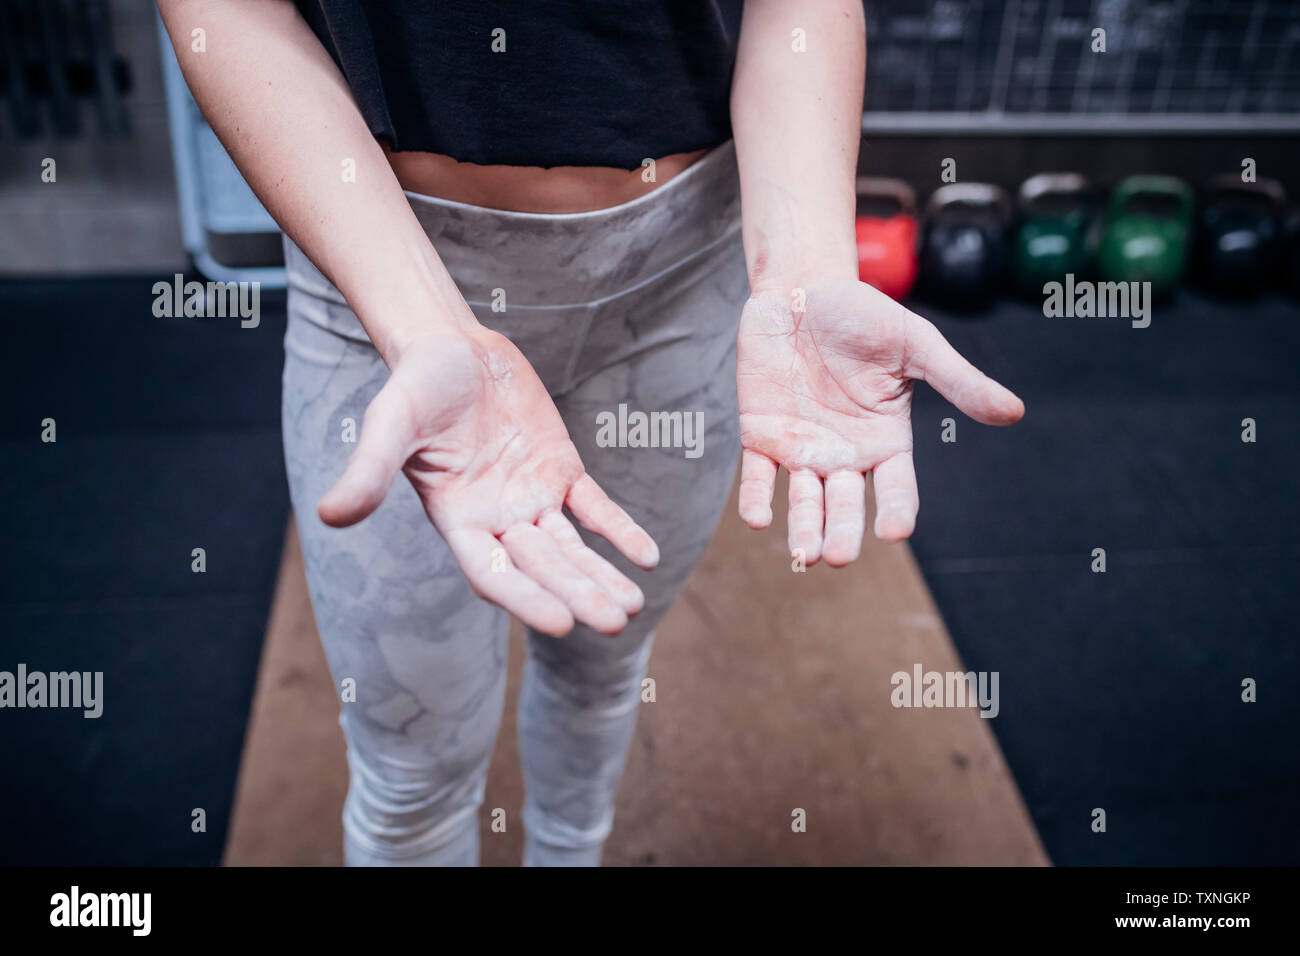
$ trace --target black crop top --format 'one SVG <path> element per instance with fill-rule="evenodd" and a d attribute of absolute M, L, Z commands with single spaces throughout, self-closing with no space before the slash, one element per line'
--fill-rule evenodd
<path fill-rule="evenodd" d="M 743 0 L 354 0 L 295 0 L 297 7 L 341 69 L 372 133 L 396 151 L 428 151 L 479 164 L 608 166 L 633 170 L 645 159 L 716 146 L 730 137 L 729 97 Z"/>

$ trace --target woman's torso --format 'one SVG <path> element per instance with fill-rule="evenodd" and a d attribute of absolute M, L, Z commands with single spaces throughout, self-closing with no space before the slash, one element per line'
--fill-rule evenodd
<path fill-rule="evenodd" d="M 448 0 L 418 4 L 396 0 L 296 0 L 300 11 L 340 67 L 370 129 L 382 145 L 404 189 L 476 205 L 530 212 L 574 212 L 609 207 L 635 198 L 667 182 L 710 149 L 730 138 L 729 91 L 739 29 L 741 0 L 556 0 L 523 2 Z"/>
<path fill-rule="evenodd" d="M 648 180 L 640 168 L 631 172 L 611 167 L 569 166 L 546 168 L 534 166 L 480 165 L 458 162 L 450 156 L 425 152 L 395 152 L 385 149 L 388 159 L 402 187 L 413 192 L 488 208 L 537 213 L 572 213 L 608 208 L 635 199 L 672 179 L 707 152 L 702 150 L 656 158 L 654 180 Z"/>

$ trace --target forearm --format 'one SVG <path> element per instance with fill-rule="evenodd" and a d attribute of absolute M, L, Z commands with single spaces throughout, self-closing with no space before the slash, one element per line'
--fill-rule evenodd
<path fill-rule="evenodd" d="M 865 74 L 865 36 L 861 0 L 746 0 L 731 99 L 731 113 L 741 178 L 744 244 L 752 292 L 783 291 L 804 282 L 828 278 L 856 278 L 857 270 L 853 221 L 855 206 L 854 182 L 861 131 L 862 94 Z M 804 30 L 807 52 L 793 50 L 795 29 Z"/>
<path fill-rule="evenodd" d="M 159 7 L 187 82 L 207 120 L 262 203 L 277 222 L 345 296 L 384 359 L 392 365 L 405 342 L 440 327 L 468 326 L 475 321 L 416 219 L 381 149 L 370 133 L 332 59 L 288 0 L 242 0 L 235 2 L 160 0 Z M 192 50 L 192 30 L 204 30 L 205 52 Z M 344 176 L 346 159 L 355 162 L 354 175 Z"/>

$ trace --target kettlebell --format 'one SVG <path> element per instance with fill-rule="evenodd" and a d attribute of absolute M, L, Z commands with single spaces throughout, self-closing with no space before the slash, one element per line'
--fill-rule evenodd
<path fill-rule="evenodd" d="M 927 202 L 920 258 L 920 273 L 926 297 L 932 302 L 955 311 L 974 311 L 986 308 L 992 303 L 1002 284 L 1006 262 L 1005 235 L 1010 217 L 1010 205 L 1005 192 L 998 186 L 986 183 L 953 183 L 937 189 Z"/>
<path fill-rule="evenodd" d="M 1198 283 L 1211 292 L 1222 296 L 1248 298 L 1257 295 L 1269 282 L 1283 248 L 1283 218 L 1286 205 L 1285 191 L 1277 180 L 1262 179 L 1252 183 L 1243 182 L 1236 172 L 1213 177 L 1204 183 L 1193 248 L 1194 275 Z"/>
<path fill-rule="evenodd" d="M 1089 267 L 1091 255 L 1089 230 L 1095 219 L 1095 193 L 1085 177 L 1077 172 L 1038 174 L 1024 181 L 1018 190 L 1016 217 L 1011 255 L 1013 275 L 1017 289 L 1024 297 L 1040 299 L 1046 283 L 1063 282 L 1068 273 L 1082 279 Z"/>
<path fill-rule="evenodd" d="M 916 203 L 914 190 L 906 183 L 896 178 L 865 177 L 857 179 L 858 213 L 855 224 L 860 279 L 897 300 L 902 300 L 911 290 L 918 272 Z"/>
<path fill-rule="evenodd" d="M 1114 188 L 1108 204 L 1106 223 L 1101 239 L 1098 255 L 1098 269 L 1103 280 L 1114 282 L 1150 282 L 1153 297 L 1162 298 L 1172 294 L 1181 278 L 1187 261 L 1194 202 L 1193 191 L 1183 180 L 1171 176 L 1153 175 L 1134 175 L 1124 179 Z"/>

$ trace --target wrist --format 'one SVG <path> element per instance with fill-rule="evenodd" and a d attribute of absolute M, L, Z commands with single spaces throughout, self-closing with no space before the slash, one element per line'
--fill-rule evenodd
<path fill-rule="evenodd" d="M 372 284 L 360 297 L 354 309 L 372 342 L 390 368 L 414 342 L 427 337 L 454 334 L 470 334 L 482 328 L 453 281 L 430 247 L 427 258 L 419 254 L 414 262 L 407 262 L 394 269 L 387 269 L 383 279 Z"/>
<path fill-rule="evenodd" d="M 831 280 L 858 280 L 858 270 L 856 247 L 850 250 L 833 249 L 787 262 L 773 263 L 763 260 L 761 254 L 749 272 L 750 296 L 767 294 L 786 296 L 794 290 L 816 282 Z"/>
<path fill-rule="evenodd" d="M 747 264 L 751 296 L 766 293 L 788 294 L 791 290 L 813 282 L 825 280 L 858 280 L 858 257 L 852 209 L 848 211 L 790 222 L 782 228 L 759 226 L 752 231 L 753 249 L 747 241 Z"/>

